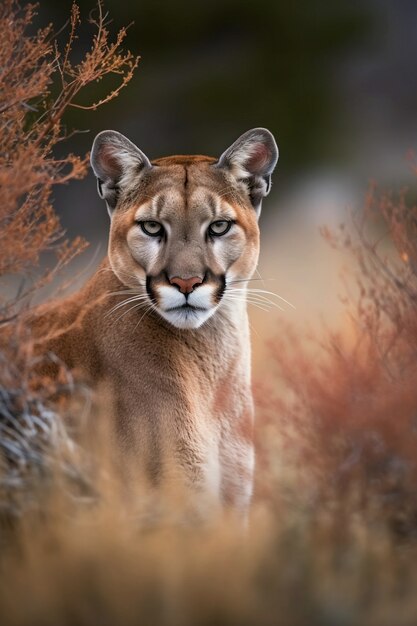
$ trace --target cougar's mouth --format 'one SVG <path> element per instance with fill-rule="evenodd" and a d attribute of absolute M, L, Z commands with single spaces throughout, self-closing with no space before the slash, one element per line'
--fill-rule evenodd
<path fill-rule="evenodd" d="M 165 277 L 159 280 L 154 278 L 147 278 L 146 287 L 148 295 L 156 310 L 163 318 L 174 326 L 181 329 L 196 329 L 203 325 L 216 311 L 221 300 L 224 292 L 225 281 L 223 280 L 221 285 L 214 281 L 205 281 L 190 292 L 185 293 L 175 285 L 174 280 L 168 285 Z"/>
<path fill-rule="evenodd" d="M 207 311 L 208 309 L 206 308 L 193 305 L 186 302 L 183 305 L 172 307 L 164 310 L 167 312 L 184 311 Z"/>

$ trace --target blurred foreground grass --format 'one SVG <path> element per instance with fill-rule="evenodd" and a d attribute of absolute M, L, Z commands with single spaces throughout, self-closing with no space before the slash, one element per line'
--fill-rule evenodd
<path fill-rule="evenodd" d="M 267 495 L 256 497 L 247 531 L 230 518 L 214 519 L 208 525 L 192 524 L 175 493 L 165 494 L 156 501 L 140 487 L 140 481 L 131 480 L 127 487 L 102 459 L 99 476 L 95 477 L 96 493 L 83 496 L 68 487 L 68 481 L 57 473 L 54 481 L 37 492 L 39 504 L 1 530 L 0 574 L 0 623 L 9 625 L 152 625 L 304 625 L 414 624 L 417 609 L 415 597 L 417 549 L 412 537 L 400 538 L 390 528 L 390 517 L 376 496 L 365 507 L 358 492 L 329 489 L 327 496 L 313 492 L 307 480 L 300 479 L 295 468 L 262 474 L 258 481 L 267 481 Z M 268 439 L 272 465 L 282 451 L 280 442 Z M 149 523 L 148 514 L 151 506 L 159 511 L 159 522 Z M 300 474 L 310 473 L 306 466 Z"/>

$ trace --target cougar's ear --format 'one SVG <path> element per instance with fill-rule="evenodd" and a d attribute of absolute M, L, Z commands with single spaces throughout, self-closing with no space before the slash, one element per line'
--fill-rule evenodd
<path fill-rule="evenodd" d="M 251 202 L 258 215 L 260 214 L 262 199 L 269 193 L 271 185 L 271 175 L 277 163 L 279 154 L 277 145 L 271 132 L 263 128 L 256 128 L 246 132 L 229 147 L 221 156 L 215 167 L 227 168 L 236 179 L 246 184 Z"/>
<path fill-rule="evenodd" d="M 137 175 L 145 169 L 152 167 L 150 161 L 141 150 L 121 133 L 110 130 L 106 130 L 99 133 L 96 137 L 93 144 L 90 159 L 92 168 L 97 179 L 98 191 L 101 198 L 105 200 L 110 214 L 115 209 L 120 192 L 132 182 Z"/>

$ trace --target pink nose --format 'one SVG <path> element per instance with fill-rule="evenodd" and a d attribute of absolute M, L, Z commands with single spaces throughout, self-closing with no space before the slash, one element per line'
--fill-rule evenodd
<path fill-rule="evenodd" d="M 189 294 L 193 291 L 195 287 L 203 282 L 201 278 L 197 277 L 193 277 L 185 279 L 178 277 L 174 277 L 170 279 L 170 283 L 178 287 L 181 293 L 185 294 Z"/>

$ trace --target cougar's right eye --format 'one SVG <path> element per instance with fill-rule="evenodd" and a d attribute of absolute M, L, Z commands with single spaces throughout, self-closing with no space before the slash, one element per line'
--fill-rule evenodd
<path fill-rule="evenodd" d="M 138 223 L 143 231 L 147 236 L 157 237 L 162 235 L 164 231 L 164 227 L 159 222 L 153 221 L 143 221 Z"/>

